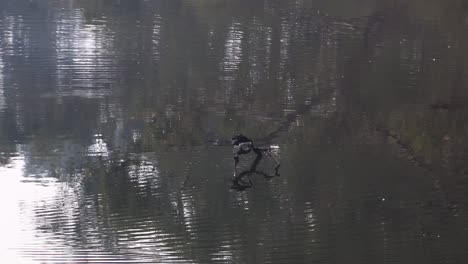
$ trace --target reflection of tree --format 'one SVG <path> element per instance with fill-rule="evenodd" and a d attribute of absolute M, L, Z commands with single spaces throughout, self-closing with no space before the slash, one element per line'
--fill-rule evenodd
<path fill-rule="evenodd" d="M 413 10 L 410 14 L 416 14 L 427 8 L 426 4 L 419 6 L 419 1 L 413 1 L 407 5 L 396 5 L 394 8 L 370 17 L 366 24 L 365 45 L 353 51 L 355 55 L 347 63 L 354 67 L 347 67 L 346 80 L 349 84 L 343 101 L 347 106 L 365 112 L 371 127 L 382 132 L 384 136 L 392 138 L 404 151 L 407 158 L 430 170 L 434 170 L 451 177 L 443 179 L 448 189 L 457 184 L 456 174 L 464 174 L 466 170 L 466 145 L 459 140 L 466 134 L 466 128 L 463 124 L 466 117 L 466 103 L 464 99 L 467 95 L 466 90 L 461 88 L 466 81 L 466 74 L 463 70 L 466 57 L 463 48 L 466 34 L 461 33 L 464 19 L 463 8 L 449 5 L 440 7 L 441 11 L 447 8 L 453 10 L 453 16 L 445 17 L 440 12 L 441 28 L 431 27 L 418 21 L 419 17 L 410 17 L 407 10 Z M 362 125 L 370 125 L 364 121 Z"/>
<path fill-rule="evenodd" d="M 226 138 L 239 131 L 265 141 L 316 144 L 336 143 L 347 147 L 350 152 L 358 145 L 381 145 L 389 136 L 405 149 L 404 158 L 414 158 L 424 166 L 437 167 L 445 173 L 464 173 L 466 169 L 466 116 L 465 101 L 466 65 L 463 2 L 456 6 L 438 1 L 442 7 L 429 10 L 420 0 L 407 5 L 392 1 L 392 9 L 375 12 L 372 3 L 357 11 L 361 18 L 338 18 L 342 1 L 319 2 L 322 12 L 306 1 L 233 1 L 115 1 L 88 1 L 59 2 L 38 1 L 34 10 L 21 6 L 7 8 L 0 15 L 2 25 L 0 60 L 0 139 L 3 164 L 8 162 L 3 153 L 15 153 L 14 140 L 22 140 L 26 145 L 26 172 L 32 175 L 40 173 L 83 181 L 80 206 L 75 209 L 79 219 L 74 231 L 80 234 L 81 245 L 90 237 L 111 251 L 131 246 L 130 239 L 138 239 L 138 229 L 149 228 L 153 236 L 148 244 L 162 242 L 174 256 L 181 250 L 186 258 L 205 263 L 218 255 L 232 255 L 234 262 L 254 262 L 270 256 L 241 256 L 236 254 L 260 243 L 270 250 L 278 249 L 274 242 L 295 240 L 296 236 L 287 228 L 288 224 L 306 223 L 309 228 L 297 242 L 297 253 L 314 257 L 308 241 L 318 239 L 333 244 L 328 231 L 313 229 L 317 223 L 332 225 L 343 219 L 362 224 L 356 219 L 366 219 L 386 230 L 396 227 L 371 221 L 385 212 L 376 198 L 382 193 L 392 193 L 390 188 L 380 186 L 376 179 L 361 178 L 356 183 L 342 177 L 335 182 L 323 176 L 271 186 L 270 201 L 255 201 L 249 192 L 233 195 L 218 186 L 225 186 L 221 179 L 212 179 L 232 169 L 214 163 L 231 151 L 223 147 L 206 147 L 207 143 Z M 342 153 L 322 153 L 291 144 L 296 149 L 288 154 L 307 168 L 327 168 L 314 173 L 321 176 L 337 168 L 334 162 Z M 367 204 L 353 204 L 356 212 L 332 211 L 334 205 L 349 209 L 347 201 L 356 201 L 355 193 L 366 193 L 375 199 Z M 429 26 L 410 16 L 414 9 L 441 19 L 441 28 Z M 267 228 L 244 215 L 252 207 L 265 209 L 255 217 L 277 224 Z M 382 173 L 377 165 L 362 168 L 350 163 L 345 166 L 366 175 Z M 48 9 L 55 20 L 48 25 L 24 20 L 18 14 L 25 11 L 35 21 L 47 20 Z M 317 183 L 330 189 L 318 190 L 316 204 L 310 202 L 309 188 Z M 226 249 L 223 253 L 218 246 L 228 240 L 241 249 Z M 402 179 L 387 184 L 396 188 L 404 186 Z M 234 204 L 239 207 L 225 213 L 224 204 Z M 437 9 L 453 11 L 450 18 L 438 13 Z M 277 207 L 291 209 L 270 214 Z M 253 233 L 248 237 L 242 237 L 246 228 Z M 151 255 L 144 247 L 135 251 Z M 401 223 L 419 225 L 410 219 Z M 392 178 L 390 167 L 384 178 Z M 371 188 L 359 183 L 372 182 Z M 305 209 L 297 205 L 307 201 Z M 310 161 L 310 157 L 319 157 L 317 161 Z"/>

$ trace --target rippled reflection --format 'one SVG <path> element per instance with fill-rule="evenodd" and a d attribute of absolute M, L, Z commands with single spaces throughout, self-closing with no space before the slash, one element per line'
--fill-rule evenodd
<path fill-rule="evenodd" d="M 0 148 L 0 232 L 0 252 L 7 262 L 58 263 L 70 262 L 215 263 L 462 263 L 466 259 L 467 215 L 467 120 L 466 27 L 466 5 L 460 1 L 425 4 L 420 1 L 289 1 L 116 1 L 90 0 L 42 1 L 4 0 L 0 2 Z M 251 169 L 255 155 L 243 157 L 238 170 L 248 176 L 251 188 L 240 190 L 230 188 L 234 171 L 230 137 L 243 132 L 261 146 L 275 146 L 281 150 L 279 177 L 266 177 L 274 174 L 275 163 L 266 157 Z"/>
<path fill-rule="evenodd" d="M 225 53 L 222 65 L 222 68 L 227 72 L 232 72 L 237 70 L 242 58 L 242 45 L 243 33 L 240 29 L 240 23 L 232 22 L 234 23 L 230 26 L 228 34 L 225 45 Z"/>
<path fill-rule="evenodd" d="M 58 182 L 56 178 L 50 177 L 41 177 L 31 178 L 25 174 L 26 160 L 23 153 L 19 152 L 0 170 L 2 181 L 0 196 L 2 203 L 3 216 L 0 223 L 0 229 L 4 237 L 1 241 L 2 260 L 12 263 L 27 263 L 31 259 L 37 261 L 53 262 L 79 259 L 79 254 L 74 258 L 66 256 L 78 249 L 74 249 L 69 240 L 68 233 L 73 230 L 75 225 L 73 212 L 80 198 L 79 190 L 74 189 L 62 182 Z M 57 228 L 66 227 L 67 229 L 60 230 L 61 236 L 48 232 L 52 230 L 59 232 Z M 101 256 L 96 252 L 95 258 L 105 260 L 105 255 Z M 89 257 L 93 258 L 94 253 L 90 252 Z M 113 259 L 109 254 L 108 258 Z"/>
<path fill-rule="evenodd" d="M 100 134 L 96 134 L 94 137 L 93 141 L 95 141 L 91 145 L 87 147 L 86 152 L 87 154 L 88 152 L 90 156 L 96 156 L 105 157 L 109 155 L 109 151 L 107 145 L 107 144 L 104 140 L 102 135 Z"/>
<path fill-rule="evenodd" d="M 57 60 L 57 83 L 58 95 L 63 96 L 71 95 L 87 97 L 100 97 L 109 91 L 111 82 L 115 80 L 117 76 L 115 73 L 115 63 L 116 55 L 113 51 L 112 39 L 111 34 L 105 26 L 99 21 L 93 21 L 93 24 L 85 24 L 83 13 L 78 10 L 70 10 L 65 12 L 60 12 L 55 19 L 56 27 L 55 31 Z"/>
<path fill-rule="evenodd" d="M 6 101 L 4 87 L 4 75 L 3 70 L 4 72 L 3 55 L 0 49 L 0 111 L 2 111 L 6 106 Z"/>

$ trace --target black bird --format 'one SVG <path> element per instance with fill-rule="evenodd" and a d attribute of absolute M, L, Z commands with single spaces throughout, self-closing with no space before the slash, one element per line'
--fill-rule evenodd
<path fill-rule="evenodd" d="M 239 161 L 239 156 L 245 154 L 247 154 L 253 151 L 258 155 L 256 156 L 261 158 L 263 152 L 264 152 L 278 164 L 275 168 L 276 173 L 278 169 L 280 165 L 280 164 L 271 154 L 271 148 L 262 148 L 256 147 L 251 139 L 241 134 L 232 137 L 232 144 L 234 147 L 234 158 L 235 178 L 237 175 L 237 165 Z"/>

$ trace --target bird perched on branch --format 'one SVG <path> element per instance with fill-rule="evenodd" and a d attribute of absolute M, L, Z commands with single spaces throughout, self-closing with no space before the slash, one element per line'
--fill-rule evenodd
<path fill-rule="evenodd" d="M 237 175 L 237 166 L 239 162 L 239 156 L 241 155 L 250 153 L 252 150 L 256 155 L 257 153 L 257 157 L 261 157 L 263 153 L 266 153 L 270 158 L 274 160 L 276 164 L 275 170 L 276 174 L 280 165 L 279 161 L 271 155 L 272 148 L 271 147 L 265 148 L 256 147 L 254 144 L 253 140 L 241 134 L 232 137 L 232 144 L 234 148 L 233 150 L 234 154 L 234 160 L 235 178 Z"/>

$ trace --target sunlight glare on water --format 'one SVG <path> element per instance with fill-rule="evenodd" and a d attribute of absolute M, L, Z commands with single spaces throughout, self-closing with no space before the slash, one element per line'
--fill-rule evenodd
<path fill-rule="evenodd" d="M 36 229 L 35 217 L 33 208 L 39 204 L 44 203 L 51 199 L 58 194 L 58 187 L 55 179 L 42 179 L 38 182 L 25 183 L 26 178 L 24 177 L 25 157 L 18 153 L 16 157 L 12 158 L 11 162 L 4 167 L 0 168 L 1 181 L 0 188 L 0 200 L 2 204 L 2 216 L 0 219 L 0 231 L 4 239 L 0 240 L 0 253 L 3 262 L 10 263 L 26 263 L 30 261 L 22 257 L 21 250 L 25 250 L 27 244 L 33 249 L 44 249 L 44 254 L 51 245 L 51 241 L 44 237 L 39 239 Z"/>

